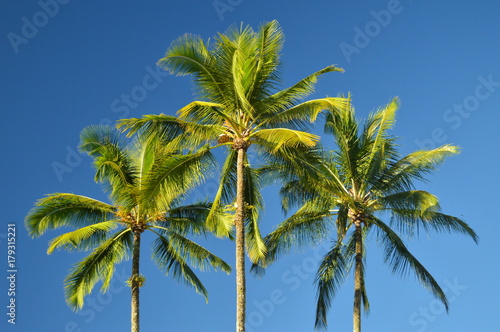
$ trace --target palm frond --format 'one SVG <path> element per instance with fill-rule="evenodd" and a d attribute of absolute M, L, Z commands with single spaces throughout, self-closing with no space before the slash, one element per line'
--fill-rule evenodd
<path fill-rule="evenodd" d="M 126 144 L 123 138 L 113 127 L 107 126 L 90 126 L 83 129 L 81 133 L 81 142 L 79 148 L 82 151 L 87 153 L 94 158 L 93 164 L 96 170 L 95 181 L 104 183 L 108 185 L 107 189 L 110 193 L 111 198 L 119 205 L 127 205 L 134 204 L 129 188 L 134 185 L 136 178 L 136 171 L 133 166 L 129 152 L 126 148 Z"/>
<path fill-rule="evenodd" d="M 346 98 L 340 98 L 329 97 L 327 98 L 317 99 L 306 101 L 288 108 L 282 108 L 272 113 L 268 114 L 266 118 L 262 119 L 260 126 L 266 127 L 267 126 L 286 126 L 287 124 L 291 124 L 298 128 L 302 128 L 304 121 L 315 122 L 319 114 L 324 111 L 339 112 L 345 108 Z"/>
<path fill-rule="evenodd" d="M 220 124 L 225 121 L 232 122 L 232 119 L 228 118 L 222 110 L 226 107 L 223 104 L 210 102 L 200 101 L 194 101 L 185 106 L 177 111 L 177 114 L 181 120 L 192 122 L 199 124 Z"/>
<path fill-rule="evenodd" d="M 398 157 L 394 147 L 394 143 L 395 139 L 390 137 L 387 132 L 392 128 L 395 122 L 396 113 L 399 107 L 399 98 L 394 98 L 389 104 L 370 115 L 365 124 L 365 128 L 361 136 L 361 145 L 364 151 L 364 171 L 362 177 L 366 179 L 363 184 L 360 190 L 365 192 L 372 183 L 372 179 L 376 178 L 387 166 L 387 164 Z"/>
<path fill-rule="evenodd" d="M 65 280 L 65 291 L 68 304 L 72 309 L 77 310 L 82 308 L 84 297 L 90 294 L 95 285 L 99 280 L 103 281 L 102 290 L 105 291 L 109 286 L 116 264 L 126 259 L 131 248 L 132 240 L 130 229 L 126 229 L 116 233 L 92 252 L 80 262 L 75 265 Z"/>
<path fill-rule="evenodd" d="M 245 159 L 244 161 L 247 166 L 244 170 L 244 180 L 245 184 L 244 201 L 246 205 L 245 218 L 245 242 L 248 255 L 251 261 L 254 262 L 264 257 L 267 250 L 264 242 L 261 236 L 259 225 L 260 212 L 263 208 L 263 199 L 261 195 L 261 186 L 259 172 L 251 167 L 249 164 L 248 155 L 245 155 Z"/>
<path fill-rule="evenodd" d="M 276 93 L 263 100 L 261 104 L 266 105 L 268 112 L 266 118 L 271 114 L 276 114 L 285 110 L 292 108 L 302 99 L 309 95 L 313 92 L 319 76 L 329 72 L 343 72 L 343 69 L 331 65 L 312 74 L 301 80 L 292 86 Z M 300 114 L 306 111 L 311 112 L 310 117 L 315 118 L 314 112 L 317 114 L 318 107 L 324 109 L 336 104 L 336 102 L 330 103 L 326 98 L 310 105 L 299 108 L 289 113 L 296 113 Z M 280 117 L 284 118 L 291 116 L 284 114 Z M 273 121 L 281 122 L 283 120 L 278 120 L 279 117 Z M 322 105 L 320 101 L 324 101 Z"/>
<path fill-rule="evenodd" d="M 172 244 L 167 237 L 159 235 L 155 241 L 153 247 L 152 259 L 165 274 L 170 275 L 177 281 L 181 281 L 185 284 L 194 288 L 196 292 L 204 296 L 207 302 L 208 300 L 208 292 L 194 272 L 189 266 L 184 258 L 181 254 Z"/>
<path fill-rule="evenodd" d="M 432 150 L 422 150 L 411 153 L 388 166 L 386 171 L 382 173 L 377 181 L 377 185 L 373 185 L 373 190 L 381 191 L 390 193 L 400 191 L 405 191 L 413 189 L 413 181 L 419 181 L 426 182 L 424 175 L 433 171 L 449 156 L 459 153 L 459 148 L 452 145 L 444 145 L 440 147 Z"/>
<path fill-rule="evenodd" d="M 218 58 L 214 51 L 210 51 L 200 36 L 189 34 L 185 34 L 172 42 L 169 47 L 164 57 L 157 62 L 157 65 L 173 74 L 180 75 L 187 75 L 192 74 L 197 84 L 196 86 L 200 95 L 205 96 L 211 95 L 215 97 L 212 101 L 217 102 L 221 101 L 226 95 L 223 84 L 224 74 L 217 71 L 217 62 Z"/>
<path fill-rule="evenodd" d="M 131 136 L 136 134 L 140 134 L 150 139 L 154 139 L 164 141 L 170 141 L 184 132 L 184 122 L 173 116 L 163 114 L 155 115 L 151 114 L 149 115 L 145 115 L 141 118 L 121 119 L 117 121 L 117 129 L 123 132 L 127 132 L 127 136 Z"/>
<path fill-rule="evenodd" d="M 47 253 L 50 254 L 57 249 L 63 249 L 69 251 L 80 250 L 85 251 L 93 248 L 104 241 L 109 235 L 109 231 L 116 229 L 119 225 L 117 221 L 105 221 L 107 222 L 98 223 L 83 227 L 71 232 L 65 233 L 51 240 Z"/>
<path fill-rule="evenodd" d="M 235 198 L 236 192 L 236 162 L 237 154 L 235 149 L 228 149 L 228 154 L 221 170 L 218 190 L 214 198 L 211 210 L 207 218 L 207 226 L 209 230 L 219 237 L 224 237 L 228 236 L 232 226 L 226 223 L 221 223 L 217 216 L 224 215 L 224 205 L 231 204 Z"/>
<path fill-rule="evenodd" d="M 327 329 L 327 313 L 331 306 L 332 300 L 336 295 L 340 287 L 345 281 L 352 267 L 354 259 L 354 252 L 352 248 L 353 239 L 352 235 L 347 245 L 343 245 L 341 241 L 335 242 L 332 248 L 324 257 L 321 262 L 315 277 L 315 283 L 317 286 L 317 301 L 315 327 L 317 329 Z"/>
<path fill-rule="evenodd" d="M 275 128 L 273 129 L 261 129 L 252 133 L 249 137 L 253 140 L 257 140 L 261 145 L 268 146 L 273 154 L 274 153 L 284 146 L 288 146 L 293 148 L 304 147 L 314 147 L 320 138 L 316 135 L 301 131 L 284 128 Z"/>
<path fill-rule="evenodd" d="M 275 89 L 278 79 L 276 72 L 278 71 L 280 63 L 280 53 L 282 49 L 284 41 L 284 35 L 280 26 L 276 20 L 262 24 L 256 36 L 255 49 L 256 54 L 255 59 L 254 70 L 249 70 L 247 79 L 248 83 L 247 94 L 247 98 L 252 105 L 257 104 L 271 94 L 271 90 Z"/>
<path fill-rule="evenodd" d="M 40 236 L 50 229 L 54 229 L 66 226 L 77 228 L 109 220 L 114 217 L 115 208 L 109 204 L 90 198 L 84 196 L 66 193 L 56 193 L 48 196 L 37 201 L 34 208 L 28 214 L 25 219 L 25 224 L 31 237 L 36 237 Z"/>
<path fill-rule="evenodd" d="M 143 205 L 151 207 L 155 210 L 167 210 L 171 207 L 173 202 L 195 186 L 203 181 L 205 177 L 209 175 L 209 171 L 214 165 L 215 161 L 209 149 L 203 149 L 195 153 L 182 155 L 180 154 L 167 155 L 162 158 L 157 160 L 154 166 L 154 172 L 152 172 L 143 180 L 141 198 Z"/>
<path fill-rule="evenodd" d="M 425 268 L 409 251 L 399 236 L 387 225 L 377 218 L 372 217 L 371 221 L 377 228 L 379 236 L 378 237 L 382 245 L 385 252 L 385 262 L 389 264 L 392 268 L 393 273 L 402 275 L 406 275 L 411 270 L 415 275 L 423 286 L 432 292 L 433 295 L 442 302 L 447 311 L 448 309 L 448 300 L 444 292 L 434 278 Z"/>
<path fill-rule="evenodd" d="M 229 274 L 231 272 L 231 268 L 228 264 L 208 250 L 200 245 L 179 234 L 172 232 L 168 233 L 168 239 L 170 244 L 180 256 L 184 258 L 189 265 L 197 268 L 203 271 L 207 271 L 211 268 L 223 271 Z"/>
<path fill-rule="evenodd" d="M 311 207 L 306 204 L 293 215 L 278 225 L 276 229 L 264 238 L 265 244 L 267 248 L 267 253 L 265 257 L 260 259 L 252 266 L 252 270 L 255 274 L 260 275 L 264 273 L 263 269 L 275 262 L 279 258 L 289 253 L 293 250 L 298 250 L 308 245 L 316 246 L 328 235 L 330 229 L 328 225 L 331 215 L 328 211 L 315 211 L 308 209 Z"/>

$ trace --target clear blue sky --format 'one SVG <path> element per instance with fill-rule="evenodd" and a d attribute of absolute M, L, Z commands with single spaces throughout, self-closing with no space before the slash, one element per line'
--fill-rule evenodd
<path fill-rule="evenodd" d="M 462 154 L 448 160 L 423 188 L 439 195 L 444 212 L 465 218 L 480 236 L 479 246 L 461 235 L 423 235 L 407 242 L 413 252 L 433 274 L 448 294 L 451 304 L 449 315 L 413 277 L 401 278 L 391 275 L 373 238 L 368 252 L 367 287 L 373 309 L 364 319 L 363 332 L 466 331 L 499 331 L 498 315 L 499 279 L 498 219 L 500 91 L 500 34 L 498 1 L 325 1 L 202 0 L 194 1 L 91 1 L 45 0 L 39 1 L 2 1 L 0 14 L 2 127 L 1 134 L 2 214 L 0 222 L 0 330 L 24 332 L 109 331 L 129 331 L 130 293 L 121 282 L 129 276 L 130 263 L 120 264 L 110 294 L 93 293 L 81 313 L 73 313 L 64 302 L 63 280 L 70 267 L 83 255 L 62 252 L 46 255 L 47 243 L 57 232 L 33 240 L 28 237 L 22 221 L 35 200 L 50 192 L 71 192 L 104 199 L 99 186 L 95 184 L 89 158 L 75 153 L 81 129 L 91 124 L 161 112 L 171 114 L 193 99 L 190 79 L 165 75 L 154 66 L 172 40 L 189 31 L 207 38 L 240 21 L 254 25 L 277 18 L 284 30 L 287 40 L 283 51 L 284 87 L 331 63 L 345 68 L 345 74 L 333 73 L 322 78 L 314 97 L 351 92 L 359 117 L 399 95 L 402 103 L 394 135 L 399 135 L 402 153 L 452 142 L 464 148 Z M 200 274 L 211 296 L 208 304 L 193 291 L 162 275 L 149 260 L 148 248 L 143 249 L 142 270 L 147 279 L 141 298 L 142 331 L 155 332 L 234 331 L 235 296 L 234 274 L 212 273 Z M 321 248 L 290 256 L 273 266 L 262 280 L 248 276 L 248 332 L 313 331 L 315 300 L 313 282 L 317 259 L 325 249 Z M 16 326 L 7 323 L 8 288 L 5 234 L 9 223 L 17 224 Z M 338 295 L 329 314 L 330 331 L 350 331 L 352 318 L 352 282 L 348 282 Z M 261 223 L 265 235 L 283 219 L 274 187 L 265 190 L 267 212 Z M 210 239 L 203 242 L 232 265 L 233 243 Z M 214 192 L 214 179 L 198 189 L 193 195 L 202 198 Z"/>

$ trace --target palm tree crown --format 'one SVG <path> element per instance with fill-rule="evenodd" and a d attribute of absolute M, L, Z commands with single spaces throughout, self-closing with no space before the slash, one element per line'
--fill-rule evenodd
<path fill-rule="evenodd" d="M 237 262 L 236 266 L 238 297 L 237 332 L 244 331 L 244 293 L 244 247 L 253 261 L 263 257 L 266 250 L 258 229 L 257 220 L 262 203 L 258 189 L 259 181 L 248 160 L 247 151 L 251 146 L 256 146 L 263 155 L 272 154 L 291 160 L 305 147 L 313 147 L 320 138 L 303 130 L 322 110 L 342 107 L 345 98 L 324 98 L 301 102 L 305 97 L 312 93 L 318 77 L 324 73 L 342 70 L 334 66 L 329 66 L 314 73 L 288 88 L 279 91 L 280 78 L 280 54 L 284 40 L 283 32 L 276 20 L 263 24 L 256 32 L 249 26 L 233 26 L 224 33 L 216 36 L 213 43 L 206 43 L 198 36 L 187 34 L 174 41 L 158 64 L 173 74 L 193 76 L 199 100 L 192 102 L 178 111 L 178 118 L 164 115 L 152 115 L 137 119 L 122 120 L 118 126 L 132 133 L 139 130 L 160 137 L 174 128 L 183 132 L 179 139 L 179 143 L 196 146 L 201 143 L 209 142 L 229 147 L 227 157 L 222 169 L 220 186 L 215 198 L 212 210 L 206 223 L 217 235 L 225 235 L 229 231 L 216 223 L 211 214 L 222 206 L 230 204 L 236 207 L 235 218 Z"/>
<path fill-rule="evenodd" d="M 90 251 L 89 255 L 75 266 L 65 280 L 67 302 L 72 309 L 79 309 L 83 306 L 85 295 L 89 294 L 98 281 L 102 281 L 102 291 L 108 290 L 115 269 L 115 265 L 132 256 L 132 275 L 129 281 L 132 291 L 132 331 L 139 331 L 139 288 L 145 280 L 139 273 L 140 242 L 142 233 L 146 231 L 153 233 L 156 239 L 153 245 L 153 258 L 161 270 L 192 287 L 206 298 L 208 292 L 189 265 L 204 269 L 210 267 L 230 272 L 230 267 L 215 255 L 186 237 L 189 234 L 201 234 L 205 232 L 204 221 L 210 209 L 210 203 L 197 203 L 181 206 L 179 202 L 193 186 L 201 182 L 214 161 L 207 149 L 183 154 L 171 149 L 168 144 L 159 144 L 137 139 L 129 146 L 112 127 L 91 126 L 82 131 L 80 149 L 92 156 L 96 170 L 95 180 L 103 183 L 112 203 L 107 203 L 80 195 L 65 193 L 52 194 L 39 200 L 26 217 L 26 226 L 33 237 L 42 236 L 47 230 L 70 226 L 76 229 L 56 237 L 49 243 L 48 254 L 57 249 L 72 251 Z M 222 220 L 224 215 L 218 215 Z"/>
<path fill-rule="evenodd" d="M 389 136 L 387 132 L 394 124 L 399 101 L 395 98 L 386 106 L 371 114 L 361 129 L 349 101 L 343 112 L 329 112 L 324 130 L 333 135 L 338 150 L 327 155 L 318 163 L 316 175 L 307 177 L 290 174 L 287 170 L 284 174 L 288 180 L 281 190 L 285 210 L 295 205 L 299 209 L 264 239 L 268 249 L 267 257 L 253 267 L 257 272 L 274 261 L 281 255 L 298 246 L 316 244 L 329 234 L 333 235 L 333 246 L 323 259 L 316 274 L 317 296 L 316 328 L 327 328 L 327 312 L 338 289 L 353 268 L 355 281 L 354 318 L 354 332 L 361 331 L 360 309 L 362 304 L 367 311 L 369 306 L 364 277 L 364 257 L 366 246 L 366 238 L 369 233 L 375 233 L 385 255 L 385 261 L 396 274 L 404 274 L 411 270 L 423 285 L 448 307 L 448 301 L 443 291 L 433 277 L 410 252 L 398 234 L 414 235 L 421 228 L 427 231 L 458 232 L 471 236 L 477 242 L 477 236 L 467 224 L 458 218 L 441 213 L 437 197 L 426 191 L 415 190 L 414 181 L 425 181 L 425 175 L 432 171 L 449 156 L 458 152 L 458 147 L 447 145 L 428 151 L 416 151 L 402 158 L 396 151 L 395 137 Z M 390 222 L 382 221 L 388 217 Z"/>

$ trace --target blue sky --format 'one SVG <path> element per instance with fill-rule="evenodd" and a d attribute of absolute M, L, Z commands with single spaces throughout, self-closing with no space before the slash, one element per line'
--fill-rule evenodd
<path fill-rule="evenodd" d="M 313 98 L 350 92 L 360 118 L 397 95 L 402 100 L 395 131 L 403 153 L 450 143 L 462 146 L 462 153 L 448 160 L 423 188 L 439 196 L 444 212 L 464 218 L 480 236 L 479 246 L 461 235 L 423 235 L 406 243 L 439 282 L 452 302 L 449 314 L 414 278 L 393 276 L 384 264 L 374 237 L 368 251 L 367 288 L 372 310 L 363 320 L 363 332 L 464 331 L 492 331 L 499 328 L 496 298 L 500 297 L 498 257 L 498 193 L 500 78 L 500 29 L 497 22 L 500 6 L 497 1 L 325 1 L 261 1 L 238 0 L 202 1 L 112 1 L 102 2 L 59 0 L 2 1 L 0 15 L 2 128 L 2 214 L 0 226 L 0 330 L 25 332 L 128 331 L 129 325 L 130 294 L 123 282 L 129 275 L 130 266 L 127 262 L 117 267 L 117 275 L 108 294 L 92 293 L 82 311 L 74 314 L 64 302 L 63 280 L 70 266 L 84 256 L 62 252 L 46 255 L 47 242 L 57 232 L 32 240 L 24 229 L 23 218 L 37 199 L 51 192 L 72 192 L 105 200 L 99 186 L 94 183 L 90 159 L 76 152 L 81 129 L 90 124 L 111 123 L 120 118 L 162 113 L 172 114 L 193 99 L 190 79 L 170 76 L 154 67 L 171 41 L 188 31 L 208 38 L 237 22 L 254 25 L 277 18 L 287 38 L 283 52 L 284 87 L 332 63 L 344 67 L 345 73 L 324 75 Z M 142 331 L 234 331 L 234 274 L 200 273 L 211 297 L 208 304 L 195 292 L 162 275 L 151 262 L 147 248 L 143 249 L 142 270 L 147 279 L 141 295 Z M 325 249 L 320 247 L 289 256 L 272 266 L 264 278 L 248 277 L 248 331 L 313 331 L 315 303 L 314 276 L 317 261 Z M 8 323 L 7 224 L 16 224 L 16 326 Z M 352 318 L 352 280 L 339 293 L 329 314 L 330 331 L 350 331 Z M 275 188 L 265 189 L 267 211 L 262 221 L 262 232 L 267 234 L 282 218 Z M 232 264 L 234 245 L 227 241 L 208 239 L 201 242 Z M 215 180 L 210 180 L 192 194 L 201 198 L 214 193 Z M 319 133 L 323 124 L 318 122 L 316 129 Z"/>

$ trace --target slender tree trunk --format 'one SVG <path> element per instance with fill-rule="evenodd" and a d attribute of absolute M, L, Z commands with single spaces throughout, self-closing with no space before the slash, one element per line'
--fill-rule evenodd
<path fill-rule="evenodd" d="M 361 309 L 362 287 L 362 261 L 363 257 L 362 234 L 362 230 L 360 221 L 355 221 L 355 237 L 356 241 L 355 250 L 356 250 L 355 257 L 355 280 L 354 287 L 355 285 L 354 299 L 353 322 L 353 332 L 361 332 Z"/>
<path fill-rule="evenodd" d="M 245 332 L 246 308 L 246 291 L 245 268 L 245 231 L 244 227 L 245 213 L 244 190 L 245 189 L 244 176 L 244 159 L 246 151 L 246 147 L 241 147 L 237 149 L 237 183 L 236 202 L 237 206 L 235 219 L 236 239 L 236 285 L 237 301 L 236 332 Z"/>
<path fill-rule="evenodd" d="M 141 285 L 139 279 L 140 274 L 139 273 L 140 247 L 141 233 L 140 231 L 134 231 L 134 238 L 132 260 L 132 266 L 131 289 L 132 298 L 131 303 L 131 332 L 139 332 L 139 294 L 139 290 Z"/>

